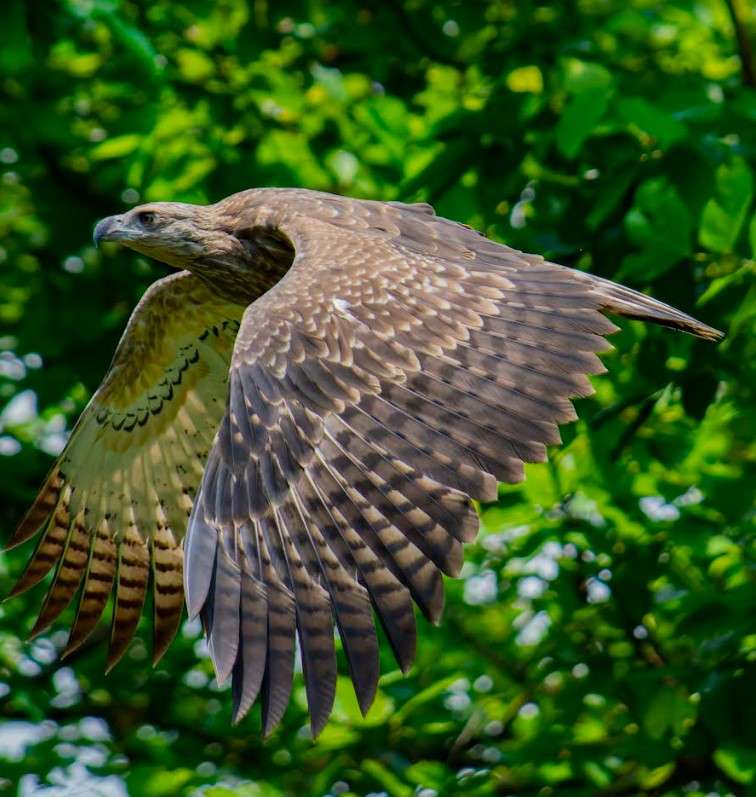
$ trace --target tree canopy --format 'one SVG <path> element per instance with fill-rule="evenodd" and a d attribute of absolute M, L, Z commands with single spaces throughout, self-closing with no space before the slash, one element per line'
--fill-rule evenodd
<path fill-rule="evenodd" d="M 609 0 L 456 2 L 343 0 L 188 0 L 62 0 L 44 3 L 5 0 L 0 38 L 0 521 L 6 540 L 103 374 L 134 302 L 166 268 L 115 248 L 94 249 L 90 235 L 96 219 L 150 199 L 210 202 L 254 185 L 299 186 L 376 199 L 432 202 L 437 211 L 514 246 L 649 292 L 727 333 L 719 346 L 635 322 L 623 322 L 593 397 L 578 401 L 579 422 L 562 428 L 564 443 L 545 464 L 527 466 L 524 484 L 500 487 L 498 502 L 481 506 L 482 530 L 459 581 L 447 580 L 447 608 L 440 628 L 421 623 L 417 663 L 406 678 L 396 669 L 386 644 L 378 698 L 364 720 L 345 676 L 331 721 L 316 743 L 309 737 L 301 676 L 283 724 L 267 742 L 260 735 L 259 708 L 235 728 L 230 725 L 230 695 L 217 687 L 198 624 L 188 622 L 155 670 L 150 665 L 147 627 L 112 674 L 104 675 L 106 627 L 69 660 L 58 660 L 67 635 L 62 625 L 27 643 L 43 592 L 39 588 L 0 606 L 0 794 L 261 797 L 341 795 L 412 797 L 452 795 L 756 795 L 756 546 L 754 534 L 756 317 L 754 184 L 756 97 L 750 42 L 756 28 L 756 15 L 743 0 Z M 28 546 L 0 554 L 0 591 L 6 595 L 30 552 Z"/>

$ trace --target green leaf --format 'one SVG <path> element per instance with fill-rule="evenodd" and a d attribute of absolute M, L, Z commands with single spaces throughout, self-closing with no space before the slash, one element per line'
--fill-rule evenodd
<path fill-rule="evenodd" d="M 129 154 L 138 148 L 142 140 L 141 136 L 137 134 L 126 134 L 124 135 L 108 138 L 95 146 L 90 150 L 90 157 L 94 160 L 104 160 L 123 157 Z"/>
<path fill-rule="evenodd" d="M 568 92 L 578 94 L 600 89 L 606 90 L 612 85 L 612 76 L 610 71 L 600 64 L 572 58 L 568 58 L 563 61 L 564 85 Z"/>
<path fill-rule="evenodd" d="M 718 767 L 728 776 L 737 782 L 743 784 L 753 783 L 756 776 L 756 751 L 739 745 L 729 744 L 718 748 L 713 754 L 713 758 Z"/>
<path fill-rule="evenodd" d="M 364 772 L 373 778 L 393 797 L 411 797 L 416 790 L 406 784 L 383 764 L 375 759 L 362 760 L 361 766 Z"/>
<path fill-rule="evenodd" d="M 205 80 L 214 73 L 215 69 L 214 63 L 206 54 L 199 50 L 185 48 L 180 50 L 176 54 L 177 64 L 182 77 L 188 81 L 193 82 L 200 82 Z"/>
<path fill-rule="evenodd" d="M 724 291 L 735 291 L 741 288 L 746 288 L 751 282 L 756 271 L 756 264 L 752 261 L 746 261 L 743 265 L 732 273 L 713 279 L 706 290 L 701 296 L 698 301 L 698 306 L 703 306 L 717 297 Z"/>
<path fill-rule="evenodd" d="M 686 126 L 676 119 L 670 114 L 658 108 L 642 98 L 638 97 L 621 99 L 618 103 L 617 108 L 619 116 L 629 124 L 631 128 L 635 127 L 655 140 L 659 147 L 666 149 L 672 144 L 684 138 L 687 131 Z"/>
<path fill-rule="evenodd" d="M 538 66 L 524 66 L 515 69 L 508 74 L 506 80 L 506 84 L 509 89 L 514 92 L 529 92 L 538 94 L 543 91 L 543 78 L 542 73 Z"/>
<path fill-rule="evenodd" d="M 563 64 L 565 90 L 572 96 L 563 110 L 555 131 L 558 149 L 568 158 L 574 158 L 579 152 L 584 142 L 590 135 L 608 107 L 612 83 L 611 73 L 601 65 L 576 59 L 566 59 Z"/>
<path fill-rule="evenodd" d="M 676 762 L 672 761 L 651 770 L 643 774 L 639 780 L 639 785 L 645 789 L 654 789 L 660 786 L 669 779 L 676 769 Z"/>
<path fill-rule="evenodd" d="M 412 711 L 429 702 L 434 701 L 448 689 L 448 687 L 458 679 L 458 675 L 452 674 L 415 694 L 412 698 L 405 702 L 403 706 L 392 715 L 392 721 L 398 723 L 403 721 L 409 716 Z"/>
<path fill-rule="evenodd" d="M 704 208 L 699 233 L 699 239 L 702 245 L 714 252 L 725 253 L 733 251 L 750 206 L 753 195 L 753 178 L 750 170 L 744 159 L 736 158 L 729 164 L 723 164 L 717 169 L 715 193 L 707 202 Z M 754 239 L 753 224 L 752 218 L 750 235 L 752 248 Z"/>
<path fill-rule="evenodd" d="M 334 722 L 326 725 L 322 733 L 318 738 L 318 745 L 321 750 L 341 750 L 346 749 L 360 738 L 355 731 L 348 727 L 339 725 Z"/>
<path fill-rule="evenodd" d="M 180 792 L 180 789 L 190 784 L 197 775 L 189 768 L 179 768 L 168 771 L 164 771 L 156 767 L 141 767 L 132 771 L 127 778 L 127 782 L 132 788 L 138 784 L 138 793 L 147 797 L 173 797 Z"/>
<path fill-rule="evenodd" d="M 447 775 L 447 770 L 440 762 L 432 761 L 419 761 L 406 769 L 405 774 L 408 780 L 420 787 L 429 787 L 437 790 L 440 789 Z"/>
<path fill-rule="evenodd" d="M 676 190 L 664 177 L 645 181 L 636 192 L 635 205 L 625 217 L 625 228 L 631 241 L 640 248 L 641 252 L 628 255 L 624 260 L 619 277 L 632 276 L 639 280 L 648 281 L 657 277 L 674 266 L 683 258 L 691 254 L 691 236 L 692 224 L 689 211 Z"/>
<path fill-rule="evenodd" d="M 121 16 L 122 11 L 117 4 L 108 2 L 104 0 L 96 0 L 91 6 L 87 4 L 78 4 L 74 11 L 78 15 L 103 20 L 116 40 L 133 56 L 130 63 L 135 66 L 141 74 L 135 77 L 149 76 L 154 77 L 160 70 L 156 56 L 158 55 L 148 37 L 135 25 L 128 22 Z"/>
<path fill-rule="evenodd" d="M 586 220 L 587 226 L 592 230 L 596 230 L 617 207 L 628 192 L 637 174 L 637 168 L 635 164 L 614 171 L 602 180 L 593 207 Z"/>
<path fill-rule="evenodd" d="M 574 158 L 579 152 L 584 142 L 588 138 L 603 115 L 608 105 L 609 95 L 604 87 L 586 89 L 572 98 L 565 108 L 557 125 L 555 133 L 558 148 L 567 158 Z"/>
<path fill-rule="evenodd" d="M 333 719 L 345 725 L 364 726 L 379 725 L 385 722 L 394 712 L 394 701 L 389 698 L 381 688 L 377 690 L 372 706 L 367 716 L 363 717 L 356 699 L 350 679 L 339 676 L 333 712 Z"/>
<path fill-rule="evenodd" d="M 600 718 L 591 716 L 584 716 L 577 721 L 574 726 L 574 735 L 576 744 L 583 745 L 595 744 L 605 738 L 607 732 L 607 728 Z"/>
<path fill-rule="evenodd" d="M 604 766 L 602 766 L 595 762 L 589 760 L 584 767 L 585 773 L 592 783 L 599 788 L 606 788 L 611 782 L 611 775 Z"/>
<path fill-rule="evenodd" d="M 666 686 L 661 686 L 652 696 L 646 708 L 643 720 L 643 724 L 647 734 L 653 739 L 661 739 L 668 731 L 679 736 L 685 729 L 689 720 L 695 716 L 695 707 L 690 701 L 687 694 L 683 689 Z"/>
<path fill-rule="evenodd" d="M 226 786 L 218 785 L 194 791 L 190 795 L 190 797 L 279 797 L 283 792 L 269 784 L 248 783 L 244 783 L 237 786 Z"/>

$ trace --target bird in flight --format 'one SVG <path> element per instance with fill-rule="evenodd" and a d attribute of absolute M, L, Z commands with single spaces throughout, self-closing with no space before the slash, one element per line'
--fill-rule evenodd
<path fill-rule="evenodd" d="M 191 618 L 200 615 L 219 684 L 231 677 L 235 722 L 260 698 L 265 734 L 280 722 L 291 693 L 297 637 L 313 734 L 321 732 L 332 709 L 337 675 L 334 629 L 336 624 L 361 711 L 368 711 L 380 677 L 377 616 L 402 671 L 411 667 L 417 643 L 413 601 L 430 621 L 439 622 L 443 604 L 442 574 L 457 575 L 463 562 L 463 543 L 474 541 L 479 521 L 473 501 L 495 501 L 498 482 L 520 482 L 524 463 L 545 461 L 547 446 L 560 443 L 558 425 L 576 419 L 570 399 L 592 393 L 588 375 L 605 371 L 597 354 L 610 347 L 604 338 L 617 329 L 605 313 L 650 321 L 716 341 L 722 334 L 658 300 L 617 284 L 493 242 L 467 226 L 438 217 L 429 205 L 357 200 L 304 189 L 249 189 L 209 206 L 162 202 L 144 205 L 97 223 L 94 241 L 115 241 L 180 270 L 150 286 L 134 310 L 104 380 L 81 416 L 34 504 L 10 540 L 13 547 L 40 533 L 39 544 L 11 594 L 27 590 L 55 570 L 33 633 L 45 631 L 79 593 L 67 653 L 79 647 L 93 630 L 112 594 L 113 606 L 108 667 L 123 655 L 137 626 L 151 584 L 155 662 L 162 656 L 180 624 L 184 599 Z"/>

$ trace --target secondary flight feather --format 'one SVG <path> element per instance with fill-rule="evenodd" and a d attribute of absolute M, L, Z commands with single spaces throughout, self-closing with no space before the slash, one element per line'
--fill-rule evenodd
<path fill-rule="evenodd" d="M 521 481 L 524 463 L 545 461 L 547 446 L 559 443 L 558 425 L 575 419 L 571 399 L 592 393 L 588 376 L 605 370 L 597 354 L 610 347 L 604 338 L 616 330 L 606 313 L 649 321 L 716 341 L 722 334 L 661 302 L 619 285 L 495 243 L 463 225 L 435 216 L 431 206 L 358 200 L 298 189 L 252 189 L 207 206 L 157 202 L 99 222 L 94 241 L 114 240 L 181 270 L 153 284 L 134 310 L 106 378 L 84 412 L 31 509 L 9 542 L 11 547 L 39 535 L 37 547 L 13 591 L 15 595 L 53 574 L 34 633 L 42 633 L 75 598 L 76 612 L 67 651 L 80 647 L 95 627 L 110 597 L 114 595 L 109 667 L 125 653 L 151 588 L 156 661 L 176 633 L 185 599 L 190 616 L 201 616 L 219 683 L 231 677 L 235 721 L 260 698 L 264 733 L 270 732 L 282 718 L 290 696 L 298 637 L 313 733 L 321 731 L 333 706 L 337 671 L 333 629 L 337 627 L 360 707 L 366 713 L 376 692 L 379 670 L 376 616 L 403 671 L 413 664 L 416 636 L 413 603 L 433 622 L 440 621 L 443 605 L 442 574 L 458 575 L 465 543 L 474 540 L 479 526 L 473 500 L 495 500 L 497 483 Z"/>

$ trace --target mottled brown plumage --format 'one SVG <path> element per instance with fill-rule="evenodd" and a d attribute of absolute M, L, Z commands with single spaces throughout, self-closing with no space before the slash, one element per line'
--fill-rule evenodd
<path fill-rule="evenodd" d="M 78 609 L 67 651 L 80 646 L 92 630 L 115 588 L 110 667 L 124 654 L 152 583 L 156 660 L 176 633 L 184 592 L 190 616 L 201 615 L 219 682 L 232 677 L 235 721 L 260 697 L 266 734 L 280 721 L 289 698 L 298 635 L 313 733 L 321 731 L 332 708 L 337 681 L 333 626 L 337 626 L 360 706 L 366 712 L 375 694 L 379 670 L 376 613 L 402 669 L 410 667 L 416 646 L 412 600 L 435 623 L 443 608 L 442 573 L 457 575 L 463 562 L 462 544 L 474 540 L 479 525 L 472 500 L 494 500 L 497 482 L 523 479 L 523 463 L 545 461 L 547 446 L 559 443 L 558 425 L 576 418 L 570 399 L 591 394 L 589 375 L 604 371 L 599 357 L 614 326 L 603 313 L 649 320 L 713 340 L 721 334 L 669 306 L 619 285 L 513 250 L 461 225 L 435 216 L 430 206 L 362 201 L 295 189 L 258 189 L 236 194 L 211 207 L 157 202 L 99 222 L 94 239 L 114 240 L 184 270 L 152 285 L 133 313 L 108 375 L 84 413 L 31 510 L 10 541 L 14 546 L 42 530 L 41 541 L 13 593 L 31 587 L 56 568 L 35 632 L 43 632 L 79 592 Z"/>

